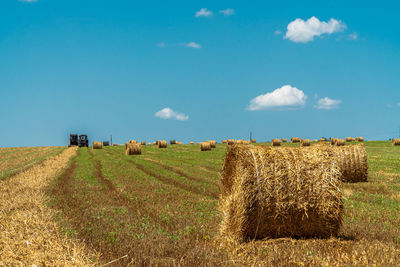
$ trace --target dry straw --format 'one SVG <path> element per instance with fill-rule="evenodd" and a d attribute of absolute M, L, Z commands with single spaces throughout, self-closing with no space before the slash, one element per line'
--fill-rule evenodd
<path fill-rule="evenodd" d="M 302 139 L 301 144 L 303 146 L 310 146 L 311 144 L 310 140 L 308 139 Z"/>
<path fill-rule="evenodd" d="M 140 155 L 141 153 L 141 145 L 139 144 L 134 144 L 132 143 L 128 145 L 125 152 L 126 155 Z"/>
<path fill-rule="evenodd" d="M 208 142 L 204 142 L 200 144 L 201 151 L 210 151 L 211 149 L 211 144 Z"/>
<path fill-rule="evenodd" d="M 158 148 L 167 148 L 167 141 L 165 140 L 159 140 L 158 143 Z"/>
<path fill-rule="evenodd" d="M 317 146 L 308 148 L 277 148 L 258 146 L 232 145 L 228 150 L 225 160 L 221 177 L 221 191 L 220 208 L 223 217 L 220 229 L 220 234 L 228 240 L 241 242 L 253 239 L 288 237 L 327 237 L 337 235 L 342 222 L 343 208 L 343 201 L 340 189 L 341 185 L 340 172 L 331 154 L 325 149 L 321 149 Z"/>
<path fill-rule="evenodd" d="M 92 144 L 92 149 L 102 149 L 102 142 L 100 142 L 94 141 Z"/>
<path fill-rule="evenodd" d="M 291 143 L 300 143 L 301 141 L 300 137 L 295 137 L 291 138 Z"/>
<path fill-rule="evenodd" d="M 287 142 L 287 138 L 283 138 L 281 139 L 282 143 L 286 143 Z"/>
<path fill-rule="evenodd" d="M 280 146 L 281 144 L 280 143 L 280 139 L 272 139 L 272 146 Z"/>
<path fill-rule="evenodd" d="M 400 146 L 400 138 L 396 138 L 398 139 L 392 139 L 392 146 Z"/>

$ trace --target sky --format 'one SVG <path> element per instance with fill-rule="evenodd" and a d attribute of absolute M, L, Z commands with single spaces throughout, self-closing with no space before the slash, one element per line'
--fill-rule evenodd
<path fill-rule="evenodd" d="M 384 140 L 400 135 L 400 29 L 398 21 L 399 1 L 342 1 L 337 0 L 315 1 L 205 1 L 63 0 L 1 0 L 0 5 L 0 146 L 28 146 L 67 145 L 70 133 L 88 134 L 90 142 L 108 140 L 112 134 L 114 143 L 123 143 L 130 139 L 150 141 L 175 139 L 183 142 L 227 139 L 248 139 L 251 131 L 257 141 L 296 136 L 303 138 L 362 136 L 369 140 Z"/>

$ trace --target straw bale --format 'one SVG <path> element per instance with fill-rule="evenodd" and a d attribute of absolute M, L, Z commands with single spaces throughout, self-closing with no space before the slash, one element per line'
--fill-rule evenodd
<path fill-rule="evenodd" d="M 251 139 L 251 141 L 249 142 L 253 143 L 257 143 L 255 139 Z"/>
<path fill-rule="evenodd" d="M 286 143 L 287 142 L 287 138 L 283 138 L 281 139 L 282 143 Z"/>
<path fill-rule="evenodd" d="M 280 143 L 280 139 L 272 139 L 272 146 L 280 146 L 281 144 Z"/>
<path fill-rule="evenodd" d="M 94 141 L 92 144 L 92 149 L 102 149 L 102 142 L 100 142 Z"/>
<path fill-rule="evenodd" d="M 139 143 L 143 146 L 147 145 L 146 144 L 146 143 L 147 142 L 143 141 Z"/>
<path fill-rule="evenodd" d="M 346 142 L 350 142 L 354 139 L 351 137 L 346 137 L 345 140 Z"/>
<path fill-rule="evenodd" d="M 363 144 L 356 144 L 358 145 L 343 146 L 337 147 L 333 150 L 336 152 L 336 156 L 338 163 L 340 169 L 342 174 L 342 178 L 341 179 L 345 182 L 366 182 L 368 178 L 368 168 L 367 155 L 365 147 Z"/>
<path fill-rule="evenodd" d="M 345 140 L 343 139 L 337 139 L 335 143 L 336 146 L 344 146 L 345 144 Z"/>
<path fill-rule="evenodd" d="M 357 141 L 360 142 L 364 142 L 364 138 L 362 137 L 357 137 Z"/>
<path fill-rule="evenodd" d="M 313 142 L 318 142 L 318 139 L 313 139 Z"/>
<path fill-rule="evenodd" d="M 109 146 L 109 141 L 103 141 L 103 146 Z"/>
<path fill-rule="evenodd" d="M 400 144 L 400 138 L 396 138 L 398 139 L 392 139 L 392 146 L 399 146 Z"/>
<path fill-rule="evenodd" d="M 320 139 L 321 142 L 326 141 L 327 141 L 326 138 L 323 137 L 321 138 Z"/>
<path fill-rule="evenodd" d="M 210 151 L 211 149 L 211 144 L 208 142 L 204 142 L 200 144 L 201 151 Z"/>
<path fill-rule="evenodd" d="M 167 141 L 165 140 L 159 140 L 158 143 L 158 148 L 167 148 Z"/>
<path fill-rule="evenodd" d="M 338 138 L 330 138 L 331 145 L 335 145 L 338 140 Z"/>
<path fill-rule="evenodd" d="M 249 140 L 244 140 L 243 139 L 242 144 L 247 144 L 247 145 L 251 143 Z"/>
<path fill-rule="evenodd" d="M 189 144 L 192 144 L 190 145 L 194 144 L 194 141 L 190 141 Z"/>
<path fill-rule="evenodd" d="M 170 140 L 170 144 L 173 145 L 173 144 L 177 144 L 177 141 L 175 140 Z"/>
<path fill-rule="evenodd" d="M 342 222 L 343 210 L 343 199 L 340 189 L 341 185 L 340 174 L 337 164 L 327 149 L 319 149 L 319 146 L 304 148 L 290 148 L 286 147 L 278 148 L 259 146 L 233 145 L 228 148 L 221 176 L 221 197 L 219 206 L 223 217 L 220 229 L 221 235 L 231 241 L 243 242 L 253 239 L 288 237 L 327 237 L 337 235 Z"/>
<path fill-rule="evenodd" d="M 300 143 L 301 140 L 300 137 L 295 137 L 291 138 L 291 143 Z"/>
<path fill-rule="evenodd" d="M 205 142 L 211 143 L 210 144 L 211 148 L 216 148 L 216 141 L 212 140 L 209 140 Z"/>
<path fill-rule="evenodd" d="M 148 142 L 147 145 L 152 145 L 152 143 L 150 142 Z"/>
<path fill-rule="evenodd" d="M 127 147 L 125 153 L 127 155 L 140 155 L 141 153 L 141 145 L 139 144 L 130 143 Z"/>
<path fill-rule="evenodd" d="M 308 139 L 302 139 L 301 144 L 303 146 L 310 146 L 311 144 L 310 140 Z"/>

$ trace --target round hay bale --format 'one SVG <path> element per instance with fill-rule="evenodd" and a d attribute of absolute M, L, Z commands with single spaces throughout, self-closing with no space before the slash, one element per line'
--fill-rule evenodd
<path fill-rule="evenodd" d="M 175 140 L 170 140 L 170 144 L 172 145 L 177 144 L 177 141 Z"/>
<path fill-rule="evenodd" d="M 398 139 L 392 139 L 392 146 L 399 146 L 400 144 L 400 138 L 396 138 Z"/>
<path fill-rule="evenodd" d="M 367 155 L 365 147 L 363 144 L 356 144 L 358 145 L 343 146 L 335 148 L 336 155 L 339 167 L 341 171 L 342 177 L 341 176 L 342 181 L 347 182 L 366 182 L 368 178 L 368 168 Z"/>
<path fill-rule="evenodd" d="M 364 138 L 362 137 L 357 137 L 357 141 L 360 142 L 364 142 Z"/>
<path fill-rule="evenodd" d="M 242 242 L 254 239 L 289 237 L 327 237 L 336 236 L 342 223 L 343 209 L 343 200 L 341 190 L 340 172 L 330 152 L 317 147 L 303 148 L 297 147 L 293 148 L 283 147 L 278 149 L 264 146 L 253 146 L 233 145 L 228 148 L 221 176 L 221 187 L 220 208 L 222 215 L 222 222 L 220 228 L 220 235 L 230 240 Z"/>
<path fill-rule="evenodd" d="M 233 139 L 228 139 L 227 141 L 228 145 L 233 145 L 235 142 L 235 140 Z"/>
<path fill-rule="evenodd" d="M 318 139 L 313 139 L 313 142 L 318 142 Z"/>
<path fill-rule="evenodd" d="M 246 144 L 247 145 L 251 143 L 249 140 L 244 140 L 243 139 L 242 144 Z"/>
<path fill-rule="evenodd" d="M 272 139 L 272 146 L 280 146 L 281 144 L 280 143 L 280 139 Z"/>
<path fill-rule="evenodd" d="M 336 146 L 345 146 L 345 140 L 343 139 L 337 139 L 335 143 Z"/>
<path fill-rule="evenodd" d="M 94 141 L 92 144 L 92 149 L 102 149 L 102 142 Z"/>
<path fill-rule="evenodd" d="M 148 142 L 147 145 L 152 145 L 152 143 L 150 142 Z"/>
<path fill-rule="evenodd" d="M 301 141 L 300 137 L 295 137 L 291 138 L 291 143 L 300 143 Z"/>
<path fill-rule="evenodd" d="M 103 146 L 109 146 L 109 141 L 103 141 Z"/>
<path fill-rule="evenodd" d="M 165 140 L 159 140 L 158 143 L 158 148 L 167 148 L 167 141 Z"/>
<path fill-rule="evenodd" d="M 257 143 L 255 139 L 251 139 L 251 141 L 249 142 L 253 143 Z"/>
<path fill-rule="evenodd" d="M 205 142 L 211 143 L 210 144 L 211 148 L 216 148 L 216 141 L 212 140 L 209 140 Z"/>
<path fill-rule="evenodd" d="M 193 145 L 194 143 L 194 141 L 190 141 L 189 144 Z"/>
<path fill-rule="evenodd" d="M 323 137 L 321 138 L 320 139 L 321 142 L 327 141 L 326 138 Z"/>
<path fill-rule="evenodd" d="M 143 140 L 140 144 L 144 146 L 146 145 L 146 142 L 144 141 Z"/>
<path fill-rule="evenodd" d="M 200 144 L 201 151 L 210 151 L 211 149 L 211 144 L 208 142 L 204 142 Z"/>
<path fill-rule="evenodd" d="M 129 143 L 127 147 L 125 153 L 127 155 L 140 155 L 141 153 L 141 145 L 136 143 Z"/>
<path fill-rule="evenodd" d="M 352 137 L 346 137 L 345 140 L 347 142 L 351 142 L 352 141 Z"/>
<path fill-rule="evenodd" d="M 330 138 L 330 141 L 331 145 L 335 145 L 338 139 L 339 138 Z"/>
<path fill-rule="evenodd" d="M 283 138 L 281 139 L 282 143 L 287 143 L 287 138 Z"/>
<path fill-rule="evenodd" d="M 303 146 L 310 146 L 311 144 L 310 140 L 308 139 L 302 139 L 301 144 Z"/>
<path fill-rule="evenodd" d="M 113 146 L 120 146 L 117 144 L 113 144 Z"/>

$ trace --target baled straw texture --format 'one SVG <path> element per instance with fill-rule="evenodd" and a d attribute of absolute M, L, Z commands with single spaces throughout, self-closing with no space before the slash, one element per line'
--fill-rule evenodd
<path fill-rule="evenodd" d="M 140 155 L 141 153 L 141 145 L 139 144 L 130 143 L 127 147 L 125 153 L 127 155 Z"/>
<path fill-rule="evenodd" d="M 280 146 L 280 139 L 272 139 L 272 146 Z"/>
<path fill-rule="evenodd" d="M 287 138 L 283 138 L 281 139 L 282 143 L 286 143 L 287 142 Z"/>
<path fill-rule="evenodd" d="M 92 144 L 92 149 L 102 149 L 102 142 L 98 142 L 94 141 Z"/>
<path fill-rule="evenodd" d="M 294 143 L 300 143 L 301 141 L 300 137 L 293 137 L 292 139 L 291 137 L 291 142 Z"/>
<path fill-rule="evenodd" d="M 338 146 L 345 146 L 345 140 L 343 139 L 336 139 L 335 145 Z"/>
<path fill-rule="evenodd" d="M 210 144 L 211 148 L 216 148 L 216 141 L 212 140 L 209 140 L 205 142 L 208 142 Z"/>
<path fill-rule="evenodd" d="M 211 149 L 211 144 L 208 142 L 204 142 L 200 144 L 201 151 L 210 151 Z"/>
<path fill-rule="evenodd" d="M 167 141 L 165 140 L 159 140 L 158 143 L 158 148 L 167 148 Z"/>
<path fill-rule="evenodd" d="M 288 237 L 328 237 L 337 234 L 342 222 L 343 206 L 342 194 L 340 190 L 341 184 L 339 169 L 331 154 L 318 146 L 310 148 L 276 148 L 261 146 L 232 145 L 228 150 L 225 160 L 221 177 L 221 191 L 220 208 L 223 217 L 220 229 L 221 235 L 231 241 L 243 242 L 252 239 Z"/>
<path fill-rule="evenodd" d="M 398 139 L 392 139 L 392 146 L 399 146 L 400 144 L 400 138 L 396 138 Z"/>
<path fill-rule="evenodd" d="M 0 181 L 0 266 L 95 266 L 99 260 L 99 256 L 90 251 L 85 246 L 83 242 L 71 238 L 61 232 L 57 223 L 58 214 L 56 210 L 51 209 L 47 204 L 50 200 L 46 194 L 46 189 L 56 176 L 59 173 L 67 166 L 69 159 L 76 154 L 77 147 L 72 147 L 65 150 L 59 155 L 52 157 L 37 165 L 9 179 Z"/>
<path fill-rule="evenodd" d="M 302 139 L 301 144 L 303 146 L 310 146 L 311 144 L 310 140 L 308 139 Z"/>

